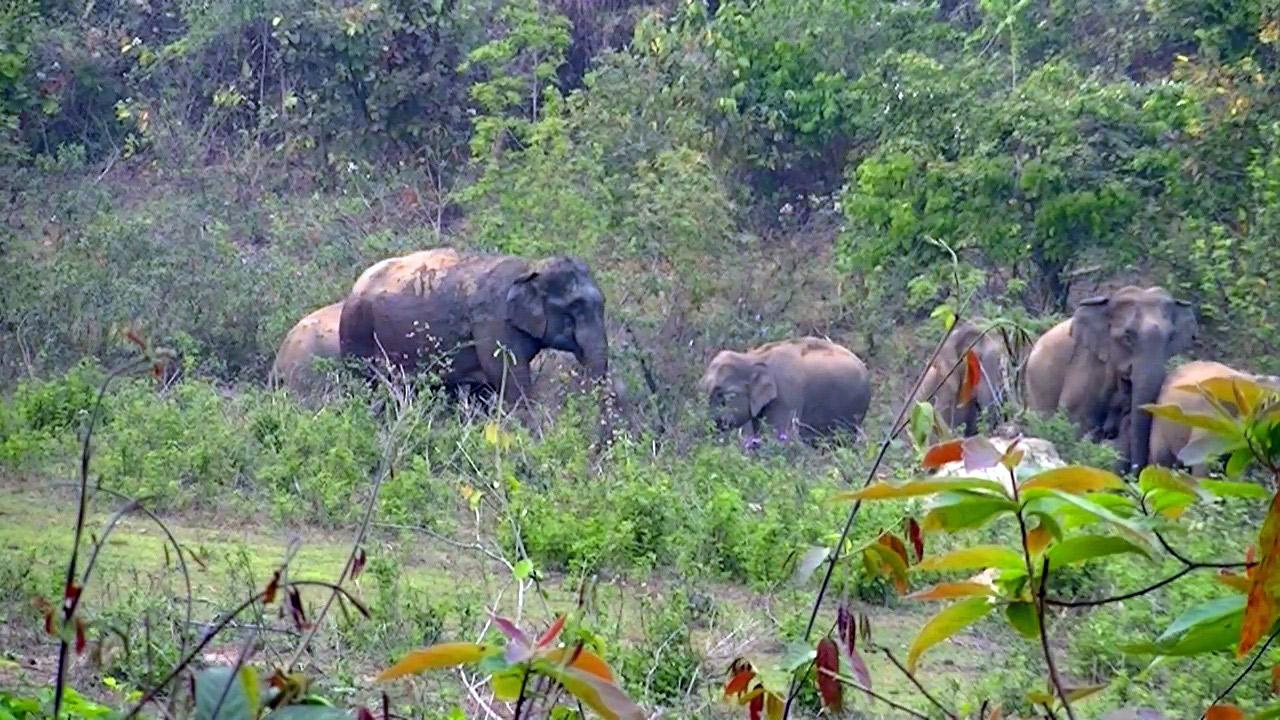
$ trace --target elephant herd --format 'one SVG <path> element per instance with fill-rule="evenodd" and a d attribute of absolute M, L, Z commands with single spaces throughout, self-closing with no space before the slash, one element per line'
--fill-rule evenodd
<path fill-rule="evenodd" d="M 563 256 L 534 260 L 437 248 L 382 260 L 361 273 L 344 299 L 316 310 L 295 324 L 281 344 L 272 369 L 272 381 L 308 395 L 324 384 L 316 360 L 360 360 L 368 373 L 433 371 L 448 391 L 466 388 L 518 404 L 531 388 L 531 362 L 544 348 L 571 352 L 593 381 L 608 381 L 609 356 L 604 296 L 585 263 Z M 1083 436 L 1113 442 L 1129 469 L 1153 463 L 1172 467 L 1196 431 L 1149 415 L 1143 404 L 1176 404 L 1193 413 L 1204 399 L 1178 387 L 1220 376 L 1258 377 L 1215 362 L 1193 361 L 1169 370 L 1170 359 L 1192 347 L 1198 329 L 1193 306 L 1158 287 L 1128 287 L 1080 302 L 1072 315 L 1039 337 L 1023 361 L 1023 399 L 1028 410 L 1047 416 L 1063 411 Z M 809 440 L 842 432 L 859 432 L 873 393 L 868 367 L 854 352 L 824 338 L 802 337 L 765 344 L 747 351 L 721 350 L 712 358 L 696 388 L 714 425 L 722 431 L 749 427 L 753 439 L 767 428 L 779 438 Z M 971 436 L 985 417 L 992 420 L 999 414 L 1008 385 L 1005 373 L 1012 360 L 1002 342 L 972 323 L 958 323 L 932 361 L 912 401 L 931 400 L 939 419 Z M 965 365 L 976 365 L 978 381 L 972 388 L 961 388 Z"/>

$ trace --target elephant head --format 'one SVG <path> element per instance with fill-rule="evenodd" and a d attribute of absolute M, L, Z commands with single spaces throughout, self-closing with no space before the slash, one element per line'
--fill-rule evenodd
<path fill-rule="evenodd" d="M 595 379 L 604 379 L 608 372 L 608 342 L 605 324 L 604 297 L 585 264 L 572 258 L 556 257 L 541 262 L 515 280 L 506 295 L 507 319 L 514 327 L 534 339 L 540 346 L 572 353 Z"/>
<path fill-rule="evenodd" d="M 778 397 L 777 385 L 769 366 L 748 354 L 731 351 L 720 351 L 711 362 L 699 385 L 699 392 L 707 398 L 712 419 L 718 429 L 725 430 L 741 427 L 760 415 L 768 404 Z"/>
<path fill-rule="evenodd" d="M 1140 409 L 1143 404 L 1156 403 L 1165 378 L 1167 361 L 1174 355 L 1187 349 L 1195 339 L 1198 325 L 1190 302 L 1176 299 L 1161 287 L 1142 288 L 1127 286 L 1110 295 L 1086 299 L 1080 303 L 1073 317 L 1072 332 L 1078 344 L 1107 366 L 1116 384 L 1128 388 L 1130 431 L 1122 441 L 1131 467 L 1140 468 L 1147 465 L 1152 416 Z"/>

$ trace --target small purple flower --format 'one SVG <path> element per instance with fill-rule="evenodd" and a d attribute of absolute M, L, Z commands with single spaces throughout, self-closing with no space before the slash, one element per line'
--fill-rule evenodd
<path fill-rule="evenodd" d="M 789 437 L 788 433 L 784 430 L 780 430 L 777 434 L 777 439 L 781 442 L 785 443 L 789 441 Z"/>
<path fill-rule="evenodd" d="M 744 437 L 742 444 L 744 450 L 748 451 L 752 451 L 760 447 L 762 443 L 761 438 L 757 435 L 751 434 Z"/>

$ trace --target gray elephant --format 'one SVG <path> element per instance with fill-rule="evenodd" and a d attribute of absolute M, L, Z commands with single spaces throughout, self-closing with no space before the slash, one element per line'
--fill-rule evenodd
<path fill-rule="evenodd" d="M 386 260 L 369 268 L 357 280 L 343 305 L 339 329 L 341 354 L 412 373 L 423 370 L 434 371 L 449 390 L 465 387 L 501 393 L 510 405 L 522 399 L 530 388 L 530 362 L 545 348 L 572 352 L 594 380 L 608 379 L 608 343 L 604 320 L 605 300 L 586 265 L 576 259 L 557 257 L 534 261 L 509 256 L 461 254 L 446 247 Z"/>
<path fill-rule="evenodd" d="M 1156 403 L 1164 405 L 1176 405 L 1188 414 L 1214 415 L 1215 411 L 1208 400 L 1197 390 L 1179 389 L 1184 386 L 1195 385 L 1213 378 L 1242 378 L 1280 388 L 1280 380 L 1274 376 L 1257 375 L 1237 370 L 1221 363 L 1206 361 L 1192 361 L 1179 366 L 1168 374 Z M 1180 455 L 1184 448 L 1206 435 L 1207 431 L 1157 416 L 1153 421 L 1150 438 L 1150 463 L 1169 467 L 1187 465 Z M 1190 469 L 1194 475 L 1202 476 L 1206 474 L 1209 457 L 1204 460 L 1191 464 Z M 1227 409 L 1234 411 L 1234 403 L 1226 403 Z"/>
<path fill-rule="evenodd" d="M 316 361 L 327 359 L 336 361 L 340 354 L 339 323 L 343 302 L 337 302 L 313 311 L 297 323 L 284 338 L 277 352 L 270 375 L 271 385 L 283 386 L 300 395 L 309 395 L 326 390 L 326 383 L 316 367 Z"/>
<path fill-rule="evenodd" d="M 764 423 L 781 437 L 797 437 L 808 440 L 842 430 L 857 431 L 865 416 L 871 396 L 867 367 L 857 356 L 846 348 L 821 338 L 804 337 L 762 345 L 747 352 L 721 351 L 713 358 L 699 384 L 699 392 L 707 400 L 713 421 L 721 431 L 750 425 L 757 435 Z"/>
<path fill-rule="evenodd" d="M 990 332 L 984 334 L 981 328 L 972 323 L 962 321 L 956 325 L 929 367 L 911 404 L 931 398 L 938 417 L 953 429 L 962 428 L 965 436 L 977 434 L 980 417 L 996 423 L 1005 388 L 1005 349 L 999 338 Z M 961 403 L 961 389 L 967 370 L 964 354 L 971 349 L 979 361 L 979 378 L 970 398 Z"/>
<path fill-rule="evenodd" d="M 1191 346 L 1198 328 L 1191 303 L 1174 298 L 1164 288 L 1127 286 L 1109 295 L 1082 300 L 1072 317 L 1049 330 L 1034 344 L 1025 366 L 1025 388 L 1028 409 L 1048 416 L 1062 408 L 1082 433 L 1102 436 L 1104 427 L 1116 428 L 1118 448 L 1129 469 L 1139 469 L 1148 463 L 1152 416 L 1139 406 L 1155 402 L 1164 383 L 1168 359 Z"/>

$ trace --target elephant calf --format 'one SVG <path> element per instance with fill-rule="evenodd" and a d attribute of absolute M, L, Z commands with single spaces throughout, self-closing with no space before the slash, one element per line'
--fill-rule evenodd
<path fill-rule="evenodd" d="M 287 334 L 279 347 L 270 375 L 272 385 L 282 385 L 297 393 L 304 394 L 321 391 L 325 385 L 315 367 L 315 361 L 321 359 L 336 359 L 340 356 L 339 323 L 343 302 L 337 302 L 314 311 L 303 318 Z"/>
<path fill-rule="evenodd" d="M 966 436 L 977 434 L 979 417 L 989 416 L 999 408 L 1005 384 L 1005 353 L 1001 341 L 990 334 L 983 334 L 979 328 L 969 322 L 961 322 L 953 330 L 927 371 L 919 389 L 911 404 L 930 399 L 939 416 L 951 429 L 962 425 Z M 961 390 L 967 369 L 963 356 L 970 348 L 979 360 L 980 371 L 977 385 L 969 401 L 961 402 Z"/>
<path fill-rule="evenodd" d="M 1167 375 L 1156 403 L 1164 405 L 1176 405 L 1185 413 L 1212 415 L 1214 411 L 1209 402 L 1195 389 L 1179 389 L 1179 386 L 1195 385 L 1210 379 L 1220 377 L 1238 377 L 1275 384 L 1276 378 L 1269 376 L 1260 376 L 1240 371 L 1220 363 L 1208 361 L 1193 361 L 1181 365 Z M 1179 423 L 1158 416 L 1153 420 L 1150 438 L 1150 458 L 1152 463 L 1168 467 L 1187 465 L 1178 457 L 1184 448 L 1203 437 L 1208 431 Z M 1193 475 L 1204 476 L 1207 470 L 1207 461 L 1190 466 Z"/>
<path fill-rule="evenodd" d="M 712 419 L 720 430 L 739 428 L 751 423 L 754 432 L 759 433 L 761 423 L 766 424 L 782 437 L 798 436 L 806 440 L 843 430 L 856 431 L 865 417 L 871 395 L 867 367 L 855 354 L 839 345 L 814 336 L 766 344 L 746 352 L 721 351 L 712 360 L 699 384 L 699 392 L 707 398 Z"/>

